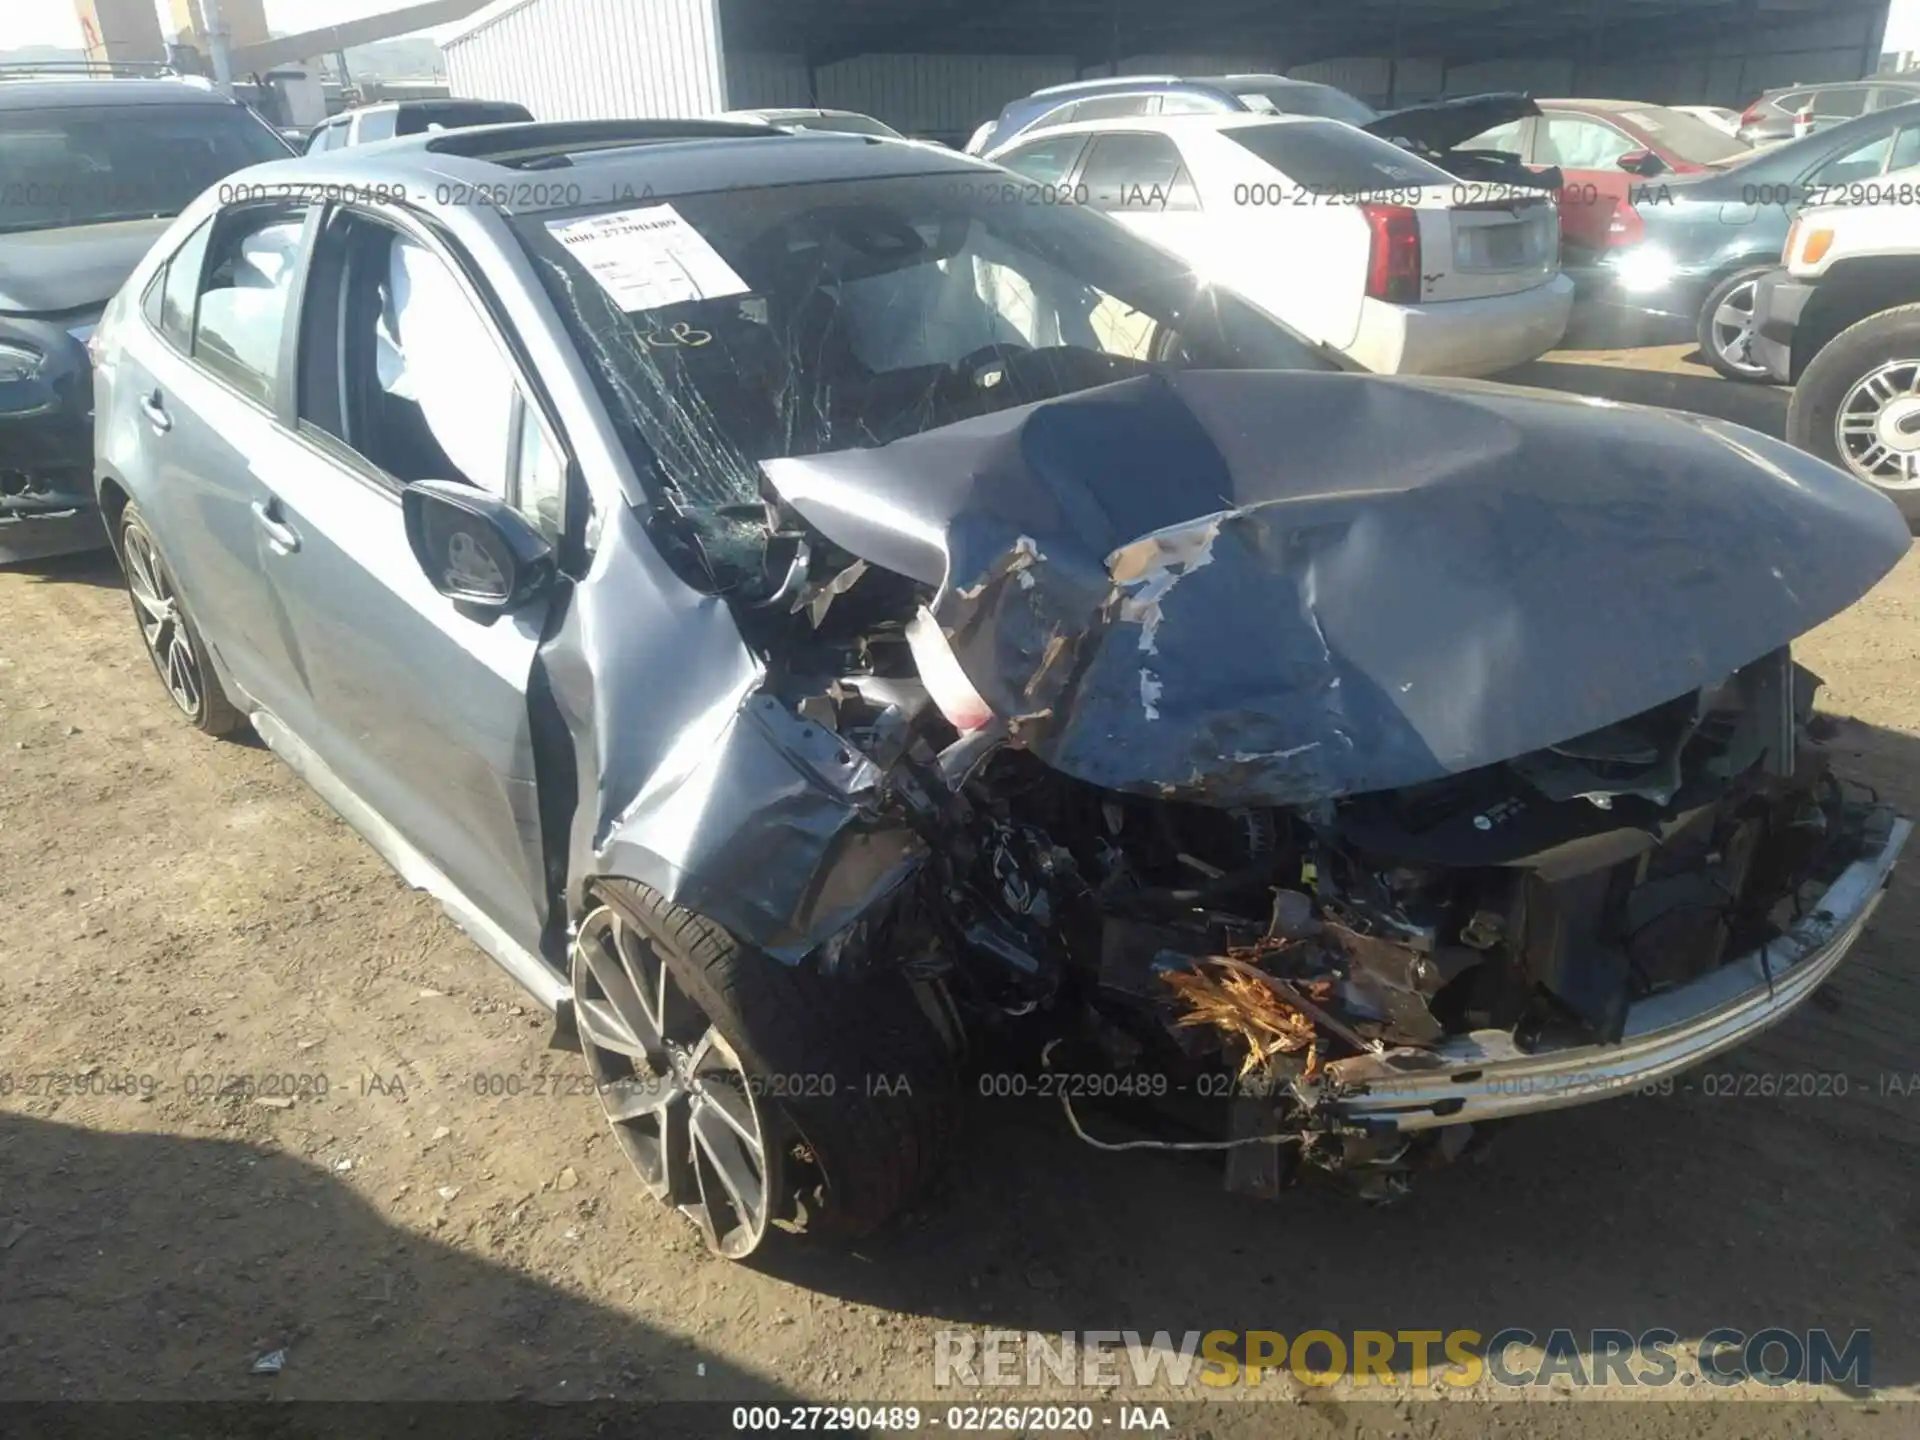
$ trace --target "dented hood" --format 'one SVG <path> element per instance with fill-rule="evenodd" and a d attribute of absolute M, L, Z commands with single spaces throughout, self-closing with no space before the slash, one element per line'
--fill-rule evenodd
<path fill-rule="evenodd" d="M 1721 679 L 1855 602 L 1906 553 L 1910 537 L 1894 506 L 1867 485 L 1779 442 L 1713 419 L 1478 383 L 1316 373 L 1188 372 L 1149 376 L 956 424 L 877 448 L 767 463 L 768 478 L 806 521 L 852 553 L 937 588 L 931 607 L 973 686 L 1043 760 L 1094 785 L 1219 805 L 1285 805 L 1430 781 L 1565 741 Z"/>

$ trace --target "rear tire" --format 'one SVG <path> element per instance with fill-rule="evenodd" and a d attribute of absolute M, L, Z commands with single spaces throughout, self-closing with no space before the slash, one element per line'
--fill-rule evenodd
<path fill-rule="evenodd" d="M 1819 351 L 1805 367 L 1788 407 L 1786 438 L 1797 447 L 1846 470 L 1882 491 L 1897 504 L 1911 524 L 1920 522 L 1920 395 L 1912 387 L 1920 384 L 1920 305 L 1906 305 L 1874 314 L 1843 331 Z"/>
<path fill-rule="evenodd" d="M 630 880 L 601 881 L 574 948 L 574 1013 L 581 1044 L 616 1136 L 650 1191 L 691 1218 L 711 1249 L 729 1259 L 745 1259 L 775 1227 L 848 1238 L 870 1232 L 906 1206 L 937 1168 L 958 1109 L 956 1065 L 904 976 L 894 972 L 861 979 L 827 979 L 808 967 L 791 967 L 740 943 L 721 927 Z M 699 1151 L 699 1116 L 717 1094 L 726 1100 L 728 1128 L 738 1137 L 750 1110 L 764 1153 L 765 1214 L 737 1224 L 715 1224 L 714 1214 L 742 1207 L 709 1204 L 702 1182 L 719 1178 L 711 1144 Z M 723 1075 L 727 1090 L 688 1095 L 686 1123 L 619 1113 L 621 1091 L 664 1094 L 682 1085 L 704 1043 L 710 1072 Z M 663 993 L 661 1039 L 639 1060 L 609 1010 L 621 980 L 640 974 L 635 991 Z M 670 980 L 663 986 L 650 978 L 655 960 Z M 698 1020 L 688 1018 L 682 999 L 698 1008 Z M 754 1145 L 741 1141 L 738 1155 L 749 1156 Z M 648 1111 L 668 1113 L 666 1099 Z"/>
<path fill-rule="evenodd" d="M 1725 378 L 1746 382 L 1763 382 L 1770 378 L 1764 365 L 1751 358 L 1748 348 L 1755 332 L 1754 310 L 1757 281 L 1775 267 L 1766 265 L 1746 267 L 1724 278 L 1708 294 L 1697 317 L 1696 336 L 1701 353 L 1714 370 Z"/>
<path fill-rule="evenodd" d="M 244 718 L 227 697 L 210 660 L 210 652 L 180 597 L 177 583 L 138 507 L 128 502 L 119 518 L 117 549 L 128 585 L 129 596 L 145 646 L 167 693 L 197 730 L 214 737 L 227 735 L 240 725 Z"/>

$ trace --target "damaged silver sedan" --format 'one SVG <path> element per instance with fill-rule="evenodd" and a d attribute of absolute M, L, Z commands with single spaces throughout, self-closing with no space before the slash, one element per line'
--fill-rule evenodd
<path fill-rule="evenodd" d="M 918 146 L 707 121 L 485 127 L 264 168 L 186 213 L 108 311 L 98 385 L 100 491 L 144 638 L 176 704 L 205 731 L 252 727 L 574 1032 L 614 1131 L 647 1187 L 735 1258 L 780 1229 L 858 1233 L 900 1209 L 936 1167 L 971 1058 L 1009 1044 L 1127 1114 L 1066 1113 L 1083 1139 L 1222 1150 L 1233 1185 L 1260 1194 L 1318 1172 L 1382 1198 L 1489 1122 L 1615 1095 L 1697 1064 L 1781 1018 L 1838 965 L 1876 905 L 1910 826 L 1827 768 L 1793 639 L 1858 600 L 1906 551 L 1906 526 L 1874 490 L 1777 442 L 1719 422 L 1483 385 L 1357 375 L 1098 215 L 1043 201 L 989 166 Z"/>

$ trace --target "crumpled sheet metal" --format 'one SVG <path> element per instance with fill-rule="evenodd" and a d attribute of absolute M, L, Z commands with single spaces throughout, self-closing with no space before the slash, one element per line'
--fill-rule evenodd
<path fill-rule="evenodd" d="M 865 450 L 766 463 L 769 479 L 808 521 L 852 553 L 939 588 L 931 607 L 972 683 L 1042 760 L 1096 786 L 1220 805 L 1288 805 L 1412 785 L 1512 758 L 1596 729 L 1718 680 L 1853 604 L 1905 554 L 1911 539 L 1894 506 L 1868 486 L 1778 441 L 1703 417 L 1472 382 L 1290 372 L 1184 372 L 1133 379 Z"/>
<path fill-rule="evenodd" d="M 644 534 L 601 547 L 606 564 L 575 589 L 560 626 L 541 649 L 555 705 L 572 741 L 579 800 L 574 812 L 568 864 L 570 913 L 579 913 L 585 885 L 595 877 L 617 876 L 638 881 L 726 927 L 735 937 L 791 964 L 899 885 L 924 860 L 924 843 L 880 801 L 881 772 L 835 735 L 762 690 L 763 672 L 723 601 L 695 594 L 674 576 Z M 638 527 L 636 515 L 616 511 L 609 525 Z"/>

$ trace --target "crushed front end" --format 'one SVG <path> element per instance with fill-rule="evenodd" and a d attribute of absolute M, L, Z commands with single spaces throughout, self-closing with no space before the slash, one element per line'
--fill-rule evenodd
<path fill-rule="evenodd" d="M 0 564 L 31 560 L 99 548 L 107 538 L 97 510 L 92 474 L 93 418 L 91 365 L 85 345 L 93 330 L 94 311 L 70 317 L 54 318 L 0 314 Z"/>
<path fill-rule="evenodd" d="M 1906 548 L 1897 518 L 1861 490 L 1733 427 L 1631 413 L 1575 484 L 1543 463 L 1556 437 L 1595 448 L 1590 409 L 1462 385 L 1208 375 L 1122 385 L 1004 417 L 879 450 L 768 466 L 789 520 L 804 516 L 815 562 L 787 608 L 799 628 L 770 649 L 840 661 L 830 684 L 804 663 L 770 678 L 789 703 L 885 769 L 884 793 L 922 842 L 925 863 L 815 952 L 824 970 L 901 964 L 940 986 L 973 1030 L 1041 1031 L 1055 1070 L 1155 1080 L 1076 1088 L 1156 1102 L 1144 1122 L 1173 1145 L 1222 1148 L 1234 1188 L 1266 1195 L 1301 1173 L 1335 1172 L 1386 1198 L 1422 1163 L 1459 1153 L 1479 1122 L 1605 1098 L 1697 1064 L 1772 1024 L 1815 988 L 1861 932 L 1910 826 L 1829 769 L 1812 703 L 1818 680 L 1793 662 L 1788 642 L 1860 595 Z M 871 516 L 891 459 L 940 522 L 880 531 Z M 1333 454 L 1391 414 L 1425 439 L 1419 453 Z M 1357 467 L 1426 466 L 1418 482 L 1363 491 Z M 1159 467 L 1215 503 L 1208 512 L 1141 469 Z"/>

